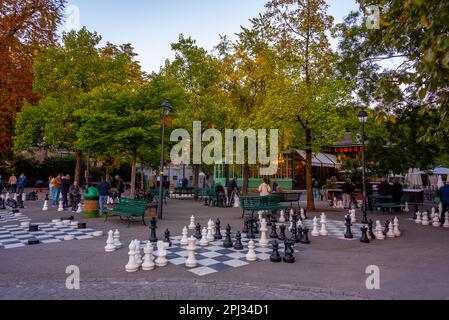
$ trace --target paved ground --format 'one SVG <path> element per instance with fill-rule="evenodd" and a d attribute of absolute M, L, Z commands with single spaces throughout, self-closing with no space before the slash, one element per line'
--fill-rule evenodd
<path fill-rule="evenodd" d="M 440 299 L 449 299 L 448 252 L 449 230 L 419 226 L 408 220 L 408 216 L 400 216 L 403 238 L 361 245 L 360 241 L 344 241 L 331 238 L 312 238 L 312 243 L 305 252 L 296 253 L 297 263 L 292 265 L 263 262 L 202 277 L 197 276 L 181 268 L 172 265 L 151 272 L 125 273 L 124 268 L 128 259 L 126 248 L 111 254 L 104 253 L 105 238 L 67 242 L 8 250 L 0 249 L 0 299 L 224 299 Z M 194 214 L 203 226 L 210 219 L 220 218 L 223 224 L 230 223 L 235 231 L 242 228 L 241 213 L 238 209 L 209 208 L 189 200 L 170 200 L 165 210 L 165 219 L 159 223 L 159 236 L 163 237 L 163 231 L 168 227 L 174 235 L 179 235 L 183 227 L 189 223 L 190 216 Z M 124 245 L 136 238 L 143 240 L 149 237 L 149 228 L 136 224 L 129 228 L 118 220 L 104 221 L 100 219 L 86 220 L 77 217 L 78 221 L 87 222 L 90 228 L 104 231 L 119 228 Z M 41 211 L 42 201 L 27 203 L 28 208 L 22 211 L 36 222 L 46 222 L 65 216 L 53 209 L 45 213 Z M 81 273 L 81 290 L 67 290 L 65 286 L 67 276 L 65 272 L 68 265 L 77 265 Z M 365 285 L 368 275 L 364 272 L 370 264 L 380 267 L 380 290 L 368 290 Z M 330 219 L 343 220 L 344 211 L 329 211 L 322 202 L 322 207 Z M 373 220 L 392 218 L 388 215 L 372 215 Z"/>

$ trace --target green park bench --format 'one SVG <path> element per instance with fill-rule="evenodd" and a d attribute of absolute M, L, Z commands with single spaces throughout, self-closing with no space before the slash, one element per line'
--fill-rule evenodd
<path fill-rule="evenodd" d="M 158 202 L 159 202 L 160 196 L 160 191 L 157 189 L 154 189 L 150 190 L 150 192 L 153 197 L 153 201 Z M 167 200 L 169 197 L 169 191 L 166 189 L 164 189 L 163 194 L 163 200 L 166 205 L 167 205 Z"/>
<path fill-rule="evenodd" d="M 149 208 L 148 201 L 144 200 L 137 200 L 122 198 L 116 205 L 114 209 L 108 209 L 109 212 L 106 213 L 106 218 L 105 222 L 108 220 L 109 216 L 118 216 L 123 221 L 128 221 L 128 228 L 132 222 L 138 222 L 134 219 L 141 218 L 144 225 L 146 226 L 145 218 L 145 211 Z"/>
<path fill-rule="evenodd" d="M 184 196 L 195 196 L 196 193 L 195 188 L 191 187 L 186 187 L 188 188 L 175 188 L 172 193 L 172 195 L 174 198 L 178 198 Z"/>
<path fill-rule="evenodd" d="M 247 212 L 251 212 L 251 216 L 253 216 L 254 212 L 263 211 L 276 211 L 291 208 L 291 206 L 281 204 L 281 197 L 278 195 L 272 195 L 268 196 L 252 196 L 240 197 L 240 205 L 243 211 L 242 219 Z"/>
<path fill-rule="evenodd" d="M 373 210 L 378 210 L 378 209 L 390 211 L 393 209 L 402 209 L 405 207 L 405 203 L 408 202 L 408 196 L 406 195 L 402 197 L 401 198 L 400 205 L 396 203 L 391 196 L 382 196 L 376 195 L 374 196 L 368 196 L 369 200 L 371 202 Z M 409 203 L 409 205 L 413 205 L 413 203 Z"/>

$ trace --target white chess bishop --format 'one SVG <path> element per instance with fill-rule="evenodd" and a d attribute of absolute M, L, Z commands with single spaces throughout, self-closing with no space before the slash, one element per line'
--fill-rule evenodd
<path fill-rule="evenodd" d="M 188 240 L 188 246 L 187 248 L 188 252 L 188 256 L 186 260 L 186 267 L 189 268 L 193 268 L 197 267 L 198 263 L 198 262 L 195 255 L 196 245 L 196 239 L 192 237 Z"/>

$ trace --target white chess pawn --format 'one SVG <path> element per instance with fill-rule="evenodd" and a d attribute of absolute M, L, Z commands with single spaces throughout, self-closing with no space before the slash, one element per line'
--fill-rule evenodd
<path fill-rule="evenodd" d="M 113 237 L 114 232 L 111 229 L 108 234 L 107 243 L 106 241 L 107 245 L 105 247 L 105 252 L 109 252 L 107 253 L 113 252 L 117 249 L 116 248 L 113 243 L 114 240 Z"/>
<path fill-rule="evenodd" d="M 114 231 L 113 240 L 113 245 L 114 245 L 116 249 L 120 249 L 122 246 L 122 244 L 120 240 L 120 233 L 118 229 L 116 229 L 115 233 Z"/>
<path fill-rule="evenodd" d="M 188 231 L 187 227 L 184 227 L 182 233 L 182 238 L 180 242 L 181 246 L 187 246 L 188 244 Z"/>
<path fill-rule="evenodd" d="M 239 208 L 240 206 L 240 200 L 238 196 L 236 194 L 234 197 L 234 208 Z"/>
<path fill-rule="evenodd" d="M 213 230 L 214 229 L 213 226 L 214 224 L 212 220 L 209 220 L 208 224 L 207 233 L 207 239 L 209 242 L 213 242 L 215 240 Z M 186 245 L 188 244 L 188 240 L 186 244 Z"/>
<path fill-rule="evenodd" d="M 17 193 L 15 193 L 13 197 L 13 200 L 16 201 L 17 201 Z"/>
<path fill-rule="evenodd" d="M 356 210 L 354 209 L 353 209 L 350 211 L 351 223 L 353 223 L 353 224 L 357 222 L 356 214 Z"/>
<path fill-rule="evenodd" d="M 260 231 L 261 235 L 261 238 L 259 243 L 260 247 L 264 248 L 268 247 L 269 242 L 268 239 L 267 234 L 268 230 L 267 223 L 266 219 L 262 219 Z"/>
<path fill-rule="evenodd" d="M 134 272 L 138 271 L 139 267 L 136 263 L 135 260 L 135 253 L 136 255 L 135 248 L 135 242 L 133 241 L 132 240 L 129 246 L 129 253 L 128 251 L 129 259 L 128 263 L 125 267 L 125 270 L 128 272 Z"/>
<path fill-rule="evenodd" d="M 435 214 L 433 220 L 432 226 L 437 228 L 441 227 L 441 224 L 440 219 L 437 214 Z"/>
<path fill-rule="evenodd" d="M 207 228 L 203 228 L 202 233 L 202 238 L 200 242 L 200 246 L 205 247 L 207 247 L 209 244 L 209 242 L 207 238 L 208 231 Z"/>
<path fill-rule="evenodd" d="M 394 232 L 394 228 L 393 223 L 390 223 L 389 225 L 389 229 L 387 233 L 387 238 L 388 238 L 392 239 L 396 237 Z"/>
<path fill-rule="evenodd" d="M 281 223 L 285 223 L 286 221 L 285 215 L 285 211 L 283 210 L 281 210 L 280 215 L 279 222 Z"/>
<path fill-rule="evenodd" d="M 421 212 L 420 214 L 419 210 L 416 214 L 417 217 L 415 221 L 416 224 L 422 224 Z"/>
<path fill-rule="evenodd" d="M 83 213 L 83 208 L 81 203 L 78 204 L 77 213 L 79 214 Z"/>
<path fill-rule="evenodd" d="M 292 222 L 293 220 L 294 211 L 292 207 L 290 210 L 289 218 L 289 222 Z"/>
<path fill-rule="evenodd" d="M 146 246 L 144 250 L 145 258 L 144 256 L 144 261 L 142 265 L 142 270 L 145 271 L 150 271 L 155 269 L 155 264 L 153 260 L 153 247 L 150 241 L 148 241 Z"/>
<path fill-rule="evenodd" d="M 320 235 L 320 233 L 318 229 L 318 221 L 317 217 L 314 217 L 313 222 L 313 229 L 311 235 L 314 237 L 319 237 Z"/>
<path fill-rule="evenodd" d="M 26 200 L 26 195 L 24 191 L 22 194 L 22 202 L 25 202 Z"/>
<path fill-rule="evenodd" d="M 380 221 L 378 221 L 376 222 L 376 226 L 375 235 L 377 240 L 385 240 L 385 235 L 383 233 L 382 225 Z"/>
<path fill-rule="evenodd" d="M 195 255 L 196 245 L 196 239 L 192 237 L 191 237 L 188 242 L 189 242 L 187 249 L 188 251 L 188 256 L 186 260 L 186 267 L 189 268 L 193 268 L 197 267 L 198 263 L 198 262 Z"/>
<path fill-rule="evenodd" d="M 158 241 L 157 244 L 158 251 L 157 252 L 156 266 L 159 267 L 163 267 L 167 266 L 168 262 L 166 257 L 167 255 L 166 247 L 163 241 Z"/>
<path fill-rule="evenodd" d="M 395 217 L 393 227 L 394 225 L 394 233 L 395 237 L 401 237 L 402 234 L 399 227 L 399 221 L 398 217 Z"/>
<path fill-rule="evenodd" d="M 428 212 L 424 212 L 423 214 L 422 225 L 427 226 L 431 225 L 430 224 L 429 216 Z"/>
<path fill-rule="evenodd" d="M 191 215 L 193 216 L 190 219 L 190 224 L 188 228 L 190 230 L 195 230 L 196 226 L 195 221 L 195 216 Z"/>
<path fill-rule="evenodd" d="M 449 228 L 449 212 L 446 212 L 445 215 L 445 223 L 443 225 L 444 228 Z"/>
<path fill-rule="evenodd" d="M 48 201 L 46 200 L 45 199 L 44 204 L 42 211 L 48 211 L 49 209 L 48 205 Z"/>
<path fill-rule="evenodd" d="M 404 212 L 409 213 L 410 211 L 408 202 L 406 202 L 405 205 Z"/>
<path fill-rule="evenodd" d="M 58 213 L 59 212 L 63 212 L 64 210 L 63 205 L 63 201 L 59 201 Z"/>
<path fill-rule="evenodd" d="M 319 233 L 320 236 L 328 236 L 328 231 L 326 229 L 326 221 L 325 223 L 321 223 L 321 229 Z"/>
<path fill-rule="evenodd" d="M 134 240 L 135 244 L 135 260 L 136 264 L 140 267 L 142 264 L 143 263 L 141 253 L 141 244 L 139 240 Z"/>
<path fill-rule="evenodd" d="M 249 250 L 246 256 L 246 260 L 250 262 L 257 261 L 257 256 L 255 250 L 255 244 L 253 240 L 250 240 L 248 244 L 248 248 Z"/>

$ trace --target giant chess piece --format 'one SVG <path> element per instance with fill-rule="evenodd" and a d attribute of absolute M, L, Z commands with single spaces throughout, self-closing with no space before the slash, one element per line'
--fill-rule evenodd
<path fill-rule="evenodd" d="M 233 244 L 231 236 L 231 226 L 228 224 L 226 228 L 225 241 L 224 239 L 223 246 L 225 248 L 232 248 L 233 246 Z"/>
<path fill-rule="evenodd" d="M 279 235 L 278 237 L 277 231 L 277 227 L 275 223 L 272 223 L 271 228 L 272 230 L 270 236 L 271 239 L 278 239 Z"/>
<path fill-rule="evenodd" d="M 279 245 L 277 241 L 273 241 L 272 245 L 273 251 L 270 257 L 270 261 L 274 263 L 278 263 L 282 262 L 282 258 L 280 254 L 279 253 Z"/>
<path fill-rule="evenodd" d="M 108 233 L 108 236 L 105 248 L 105 252 L 109 252 L 107 253 L 113 252 L 117 249 L 116 248 L 113 243 L 114 239 L 113 240 L 114 233 L 111 229 Z"/>
<path fill-rule="evenodd" d="M 242 236 L 240 232 L 237 232 L 236 237 L 236 243 L 234 245 L 234 249 L 238 251 L 242 251 L 244 248 L 244 247 L 242 243 Z"/>
<path fill-rule="evenodd" d="M 157 252 L 156 266 L 159 267 L 163 267 L 167 266 L 168 262 L 166 257 L 167 255 L 166 246 L 164 242 L 162 241 L 158 241 L 157 244 L 158 251 Z"/>
<path fill-rule="evenodd" d="M 350 210 L 351 223 L 353 224 L 357 222 L 356 214 L 356 210 L 355 209 L 351 209 L 353 210 Z"/>
<path fill-rule="evenodd" d="M 262 221 L 263 217 L 263 211 L 258 211 L 258 220 L 259 222 Z"/>
<path fill-rule="evenodd" d="M 313 227 L 312 234 L 311 232 L 312 237 L 319 237 L 320 235 L 318 228 L 318 221 L 317 217 L 314 217 L 313 222 Z"/>
<path fill-rule="evenodd" d="M 442 227 L 441 226 L 441 224 L 440 219 L 436 213 L 435 214 L 433 220 L 432 226 L 436 228 Z"/>
<path fill-rule="evenodd" d="M 285 244 L 285 251 L 283 260 L 286 264 L 287 263 L 291 264 L 295 262 L 294 251 L 292 245 L 293 247 L 293 243 L 290 241 L 286 241 Z"/>
<path fill-rule="evenodd" d="M 118 229 L 116 229 L 115 233 L 114 231 L 113 240 L 113 244 L 116 249 L 120 249 L 122 246 L 122 244 L 120 240 L 120 233 Z"/>
<path fill-rule="evenodd" d="M 286 241 L 286 242 L 290 241 L 294 243 L 296 243 L 296 241 L 298 237 L 297 233 L 298 231 L 297 226 L 296 228 L 296 223 L 294 223 L 292 228 L 291 231 L 291 238 L 287 240 Z"/>
<path fill-rule="evenodd" d="M 244 222 L 244 226 L 242 232 L 243 234 L 247 234 L 249 231 L 249 224 L 248 219 L 245 219 Z"/>
<path fill-rule="evenodd" d="M 446 212 L 445 215 L 445 221 L 443 225 L 444 228 L 449 228 L 449 212 Z"/>
<path fill-rule="evenodd" d="M 361 229 L 362 233 L 362 236 L 360 240 L 361 243 L 370 243 L 370 241 L 367 235 L 368 231 L 368 228 L 365 226 L 364 225 Z"/>
<path fill-rule="evenodd" d="M 76 213 L 81 214 L 82 214 L 84 210 L 83 207 L 82 203 L 80 203 L 82 202 L 78 203 L 78 205 Z"/>
<path fill-rule="evenodd" d="M 327 224 L 327 217 L 325 213 L 323 213 L 321 214 L 320 223 L 323 224 Z"/>
<path fill-rule="evenodd" d="M 416 217 L 415 222 L 417 224 L 422 224 L 422 221 L 421 214 L 418 210 L 416 213 Z"/>
<path fill-rule="evenodd" d="M 59 201 L 58 211 L 57 209 L 58 212 L 63 212 L 64 211 L 63 202 L 64 201 Z"/>
<path fill-rule="evenodd" d="M 195 230 L 195 234 L 194 236 L 197 240 L 201 240 L 202 236 L 202 229 L 200 223 L 197 223 Z"/>
<path fill-rule="evenodd" d="M 215 225 L 215 232 L 214 239 L 215 241 L 222 240 L 223 238 L 221 232 L 221 221 L 218 219 L 217 218 Z"/>
<path fill-rule="evenodd" d="M 144 250 L 144 255 L 145 253 L 144 260 L 144 261 L 142 265 L 142 270 L 145 271 L 151 271 L 155 269 L 155 264 L 153 260 L 153 246 L 151 242 L 149 241 L 148 241 Z"/>
<path fill-rule="evenodd" d="M 326 223 L 327 223 L 325 219 L 323 224 L 323 221 L 321 224 L 321 229 L 319 233 L 320 236 L 328 236 L 329 234 L 326 228 Z"/>
<path fill-rule="evenodd" d="M 191 230 L 195 230 L 196 226 L 195 221 L 195 217 L 193 214 L 190 219 L 190 223 L 188 229 Z"/>
<path fill-rule="evenodd" d="M 248 244 L 248 252 L 246 256 L 246 260 L 250 262 L 257 261 L 257 256 L 255 250 L 255 244 L 253 240 L 250 240 Z"/>
<path fill-rule="evenodd" d="M 388 226 L 389 226 L 387 234 L 387 238 L 393 239 L 395 238 L 394 227 L 392 222 L 390 222 Z"/>
<path fill-rule="evenodd" d="M 301 242 L 302 244 L 306 244 L 307 245 L 311 243 L 309 239 L 308 233 L 309 235 L 309 229 L 307 227 L 303 229 L 303 240 Z"/>
<path fill-rule="evenodd" d="M 1 194 L 0 201 L 0 210 L 4 210 L 6 209 L 4 196 L 2 195 Z"/>
<path fill-rule="evenodd" d="M 128 251 L 129 259 L 128 263 L 125 267 L 125 270 L 130 273 L 138 271 L 139 267 L 136 263 L 135 261 L 136 261 L 135 257 L 136 253 L 135 242 L 133 241 L 132 240 L 129 246 L 129 253 Z"/>
<path fill-rule="evenodd" d="M 259 231 L 259 227 L 257 221 L 254 221 L 254 219 L 252 224 L 253 225 L 251 225 L 253 229 L 252 231 L 254 235 L 256 235 L 260 233 Z"/>
<path fill-rule="evenodd" d="M 402 234 L 400 229 L 399 226 L 399 221 L 398 217 L 395 217 L 393 227 L 394 225 L 394 233 L 395 237 L 401 237 Z"/>
<path fill-rule="evenodd" d="M 204 228 L 202 232 L 202 237 L 200 242 L 200 246 L 203 247 L 207 247 L 209 244 L 209 242 L 207 238 L 208 232 L 207 228 Z"/>
<path fill-rule="evenodd" d="M 261 231 L 261 238 L 259 243 L 260 247 L 265 248 L 267 247 L 269 242 L 268 241 L 267 236 L 268 230 L 267 223 L 265 219 L 262 219 L 261 224 L 260 233 Z"/>
<path fill-rule="evenodd" d="M 283 224 L 286 222 L 285 213 L 285 211 L 283 210 L 281 210 L 280 215 L 279 222 Z"/>
<path fill-rule="evenodd" d="M 188 228 L 186 227 L 184 227 L 182 233 L 182 238 L 180 242 L 181 246 L 187 246 L 188 244 Z"/>
<path fill-rule="evenodd" d="M 186 260 L 186 267 L 189 268 L 194 268 L 198 266 L 198 261 L 197 261 L 195 253 L 196 249 L 196 239 L 192 237 L 192 238 L 189 239 L 189 243 L 187 248 L 188 252 L 188 256 Z"/>
<path fill-rule="evenodd" d="M 267 212 L 266 216 L 267 224 L 268 227 L 271 227 L 272 223 L 272 216 L 271 218 L 272 213 L 271 212 Z"/>
<path fill-rule="evenodd" d="M 278 239 L 280 241 L 285 241 L 287 239 L 286 235 L 285 231 L 286 233 L 286 227 L 285 225 L 281 225 L 280 228 L 280 233 Z"/>
<path fill-rule="evenodd" d="M 135 249 L 136 247 L 135 254 L 135 260 L 136 264 L 140 267 L 143 263 L 143 262 L 141 254 L 141 244 L 139 240 L 134 240 L 135 244 Z"/>
<path fill-rule="evenodd" d="M 422 221 L 422 225 L 425 226 L 429 226 L 430 224 L 429 216 L 428 212 L 424 212 Z"/>
<path fill-rule="evenodd" d="M 208 242 L 213 242 L 215 240 L 214 237 L 213 228 L 214 230 L 214 224 L 212 220 L 209 220 L 207 231 L 207 238 Z"/>
<path fill-rule="evenodd" d="M 390 222 L 391 221 L 387 220 L 384 225 L 384 229 L 383 233 L 386 237 L 387 236 L 389 229 Z"/>
<path fill-rule="evenodd" d="M 304 221 L 308 219 L 306 212 L 307 211 L 303 208 L 302 207 L 300 211 L 301 217 L 301 219 Z"/>
<path fill-rule="evenodd" d="M 375 239 L 378 240 L 385 240 L 385 235 L 383 234 L 382 225 L 380 221 L 377 221 L 376 224 L 376 230 Z"/>
<path fill-rule="evenodd" d="M 157 243 L 158 241 L 158 239 L 156 233 L 157 225 L 157 221 L 155 217 L 153 217 L 150 223 L 150 236 L 149 241 L 152 243 Z"/>
<path fill-rule="evenodd" d="M 352 223 L 352 219 L 350 215 L 346 215 L 345 221 L 346 229 L 345 236 L 344 234 L 345 239 L 353 239 L 354 237 L 351 229 Z"/>
<path fill-rule="evenodd" d="M 303 227 L 300 225 L 297 229 L 296 240 L 295 238 L 295 243 L 302 243 L 302 242 L 304 239 Z"/>
<path fill-rule="evenodd" d="M 417 217 L 417 215 L 418 211 L 416 210 L 415 212 L 415 209 L 413 215 L 413 219 L 416 223 Z"/>
<path fill-rule="evenodd" d="M 374 223 L 372 219 L 371 218 L 368 222 L 368 236 L 370 240 L 372 240 L 376 238 L 375 234 L 374 233 Z"/>
<path fill-rule="evenodd" d="M 45 212 L 49 210 L 48 204 L 48 200 L 45 200 L 44 203 L 42 210 L 43 211 Z"/>
<path fill-rule="evenodd" d="M 436 214 L 436 210 L 433 206 L 431 209 L 431 213 L 430 218 L 433 222 L 433 220 Z"/>
<path fill-rule="evenodd" d="M 164 243 L 165 243 L 167 248 L 168 248 L 172 247 L 171 236 L 170 238 L 170 233 L 169 229 L 166 229 L 165 233 L 164 234 Z"/>
<path fill-rule="evenodd" d="M 249 231 L 247 235 L 247 239 L 255 239 L 256 237 L 254 233 L 254 229 L 253 224 L 257 223 L 253 220 L 255 219 L 250 218 L 248 221 L 249 225 Z"/>
<path fill-rule="evenodd" d="M 405 202 L 405 206 L 404 211 L 405 213 L 409 213 L 410 211 L 408 202 Z"/>

